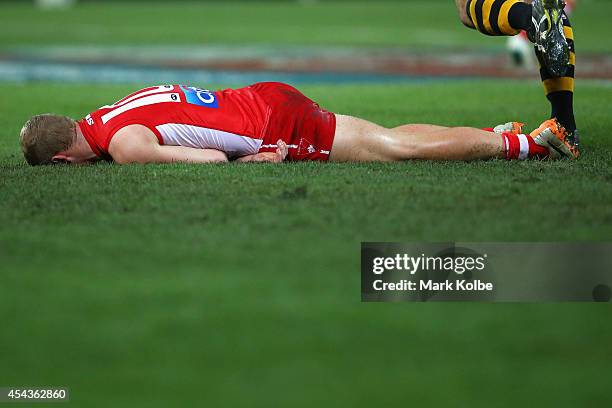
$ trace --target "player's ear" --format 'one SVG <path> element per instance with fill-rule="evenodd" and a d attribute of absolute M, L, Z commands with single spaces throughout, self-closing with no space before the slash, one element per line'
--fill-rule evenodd
<path fill-rule="evenodd" d="M 52 157 L 52 163 L 55 164 L 68 164 L 72 163 L 73 159 L 73 158 L 66 155 L 62 153 L 58 153 Z"/>

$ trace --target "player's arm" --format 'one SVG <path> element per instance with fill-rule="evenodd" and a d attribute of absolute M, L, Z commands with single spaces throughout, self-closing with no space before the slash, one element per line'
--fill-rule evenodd
<path fill-rule="evenodd" d="M 224 162 L 228 161 L 227 155 L 223 152 L 211 149 L 199 149 L 180 146 L 168 146 L 160 145 L 157 138 L 153 132 L 145 126 L 139 125 L 129 125 L 118 131 L 113 137 L 109 146 L 109 152 L 115 162 L 120 164 L 135 163 L 203 163 Z"/>
<path fill-rule="evenodd" d="M 258 153 L 254 155 L 249 155 L 241 157 L 235 160 L 237 162 L 269 162 L 278 163 L 283 161 L 286 157 L 288 153 L 288 147 L 286 143 L 281 140 L 277 140 L 277 148 L 276 152 L 268 152 Z"/>

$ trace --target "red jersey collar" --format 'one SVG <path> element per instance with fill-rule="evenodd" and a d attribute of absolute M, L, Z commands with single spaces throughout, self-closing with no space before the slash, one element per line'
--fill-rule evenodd
<path fill-rule="evenodd" d="M 95 140 L 89 132 L 89 128 L 84 119 L 80 120 L 77 123 L 85 139 L 94 153 L 99 157 L 105 156 L 102 151 L 100 147 L 96 144 Z"/>

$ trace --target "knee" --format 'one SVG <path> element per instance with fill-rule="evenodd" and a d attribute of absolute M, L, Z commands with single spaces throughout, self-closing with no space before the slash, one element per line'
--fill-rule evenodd
<path fill-rule="evenodd" d="M 461 21 L 463 25 L 469 28 L 475 28 L 475 27 L 467 12 L 467 5 L 468 1 L 466 0 L 461 0 L 456 2 L 459 14 L 460 21 Z"/>
<path fill-rule="evenodd" d="M 465 13 L 461 16 L 461 21 L 464 26 L 469 28 L 471 29 L 475 29 L 475 27 L 473 23 Z"/>

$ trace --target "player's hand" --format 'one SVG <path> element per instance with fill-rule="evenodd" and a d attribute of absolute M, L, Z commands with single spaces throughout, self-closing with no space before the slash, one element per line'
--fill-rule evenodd
<path fill-rule="evenodd" d="M 284 161 L 288 153 L 288 147 L 286 143 L 282 140 L 279 139 L 277 142 L 277 147 L 276 154 L 280 160 L 277 161 L 281 162 Z"/>
<path fill-rule="evenodd" d="M 277 148 L 275 152 L 257 153 L 259 154 L 254 155 L 252 161 L 255 162 L 265 162 L 278 163 L 283 162 L 286 157 L 288 153 L 288 147 L 286 143 L 281 140 L 277 140 Z"/>
<path fill-rule="evenodd" d="M 278 163 L 283 162 L 288 154 L 288 147 L 286 143 L 281 140 L 277 140 L 277 148 L 275 152 L 268 152 L 258 153 L 254 155 L 250 155 L 246 156 L 236 159 L 237 162 L 248 162 L 271 163 Z"/>

